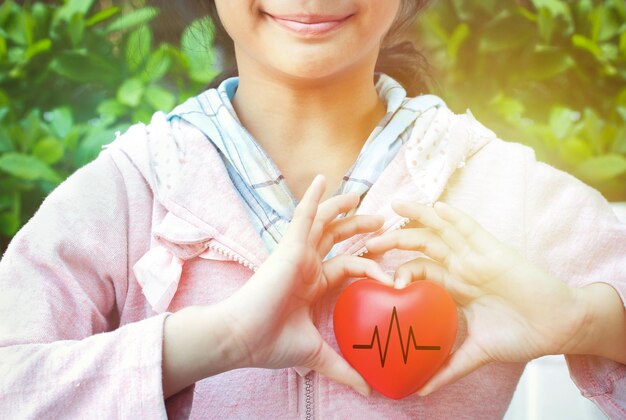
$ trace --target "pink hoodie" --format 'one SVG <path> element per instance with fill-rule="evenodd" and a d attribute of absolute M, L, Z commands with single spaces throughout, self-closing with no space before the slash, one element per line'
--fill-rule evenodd
<path fill-rule="evenodd" d="M 524 363 L 492 363 L 426 397 L 411 396 L 396 402 L 375 393 L 369 399 L 312 372 L 308 388 L 295 370 L 240 369 L 208 378 L 164 402 L 162 390 L 161 369 L 163 322 L 168 313 L 189 305 L 217 303 L 237 290 L 268 257 L 266 248 L 252 226 L 215 149 L 197 130 L 185 125 L 170 128 L 162 114 L 156 114 L 149 126 L 136 125 L 106 148 L 95 161 L 80 169 L 53 192 L 10 244 L 0 264 L 0 412 L 5 418 L 152 418 L 179 417 L 210 418 L 341 418 L 502 418 L 524 367 Z M 492 234 L 562 280 L 578 287 L 594 282 L 608 282 L 626 297 L 626 226 L 619 223 L 602 195 L 572 177 L 536 160 L 531 148 L 501 141 L 467 114 L 456 115 L 444 108 L 431 110 L 419 120 L 410 139 L 366 195 L 358 213 L 385 215 L 385 229 L 399 228 L 404 221 L 389 208 L 393 198 L 432 202 L 439 198 L 468 213 Z M 574 383 L 611 418 L 626 418 L 626 366 L 599 357 L 567 356 Z M 336 293 L 320 302 L 317 324 L 323 337 L 337 350 L 332 328 L 332 314 Z M 389 271 L 419 253 L 395 250 L 376 260 Z M 341 253 L 361 253 L 367 235 L 360 235 L 341 243 Z M 466 321 L 462 318 L 455 348 L 466 336 Z"/>

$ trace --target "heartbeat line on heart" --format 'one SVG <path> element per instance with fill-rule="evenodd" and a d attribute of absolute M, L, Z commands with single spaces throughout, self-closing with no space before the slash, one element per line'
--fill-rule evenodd
<path fill-rule="evenodd" d="M 394 305 L 393 309 L 384 350 L 381 345 L 378 325 L 375 326 L 370 344 L 354 344 L 353 349 L 361 350 L 362 349 L 373 349 L 375 341 L 377 345 L 380 357 L 381 365 L 384 368 L 386 360 L 394 322 L 397 328 L 400 345 L 402 352 L 404 364 L 407 364 L 409 351 L 412 343 L 415 350 L 441 350 L 440 346 L 427 346 L 417 345 L 412 325 L 410 326 L 407 340 L 406 347 L 404 345 L 403 339 L 396 307 Z"/>

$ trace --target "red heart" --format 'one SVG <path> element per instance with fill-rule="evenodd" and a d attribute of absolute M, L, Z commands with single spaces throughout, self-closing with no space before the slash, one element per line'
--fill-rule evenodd
<path fill-rule="evenodd" d="M 334 310 L 334 331 L 340 349 L 345 358 L 375 390 L 392 399 L 400 399 L 416 392 L 440 367 L 450 352 L 456 337 L 458 321 L 454 301 L 444 288 L 430 281 L 417 281 L 402 289 L 396 289 L 370 279 L 355 281 L 341 293 Z"/>

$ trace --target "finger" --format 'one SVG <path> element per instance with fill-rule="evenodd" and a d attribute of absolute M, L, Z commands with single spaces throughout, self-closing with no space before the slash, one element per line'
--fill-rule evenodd
<path fill-rule="evenodd" d="M 362 395 L 369 396 L 371 392 L 371 388 L 361 376 L 324 341 L 321 349 L 314 360 L 310 368 L 335 381 L 349 386 Z"/>
<path fill-rule="evenodd" d="M 300 241 L 304 241 L 308 240 L 311 228 L 316 216 L 319 202 L 326 188 L 326 183 L 324 175 L 317 175 L 305 192 L 300 202 L 295 209 L 293 218 L 289 224 L 286 232 L 283 238 L 289 241 L 295 240 Z"/>
<path fill-rule="evenodd" d="M 384 223 L 384 217 L 375 215 L 356 215 L 332 221 L 325 229 L 318 246 L 319 255 L 326 256 L 335 244 L 343 241 L 357 234 L 373 232 L 381 228 Z"/>
<path fill-rule="evenodd" d="M 316 217 L 311 230 L 310 237 L 310 241 L 315 244 L 319 243 L 319 239 L 323 234 L 324 228 L 341 214 L 347 212 L 355 207 L 359 201 L 359 196 L 353 192 L 349 194 L 344 194 L 332 197 L 321 203 L 318 208 Z"/>
<path fill-rule="evenodd" d="M 427 258 L 416 258 L 401 265 L 396 269 L 394 282 L 396 288 L 404 288 L 412 282 L 422 280 L 428 280 L 438 284 L 446 289 L 457 304 L 462 307 L 468 304 L 476 295 L 477 291 L 475 287 L 465 283 L 455 277 L 447 270 L 442 266 L 436 262 Z"/>
<path fill-rule="evenodd" d="M 382 253 L 394 249 L 411 250 L 420 251 L 432 258 L 442 262 L 446 261 L 451 253 L 449 246 L 437 235 L 432 230 L 425 228 L 412 228 L 410 229 L 396 230 L 388 232 L 382 235 L 366 241 L 366 248 L 373 253 Z"/>
<path fill-rule="evenodd" d="M 485 237 L 482 235 L 491 235 L 481 227 L 474 219 L 460 210 L 449 205 L 443 202 L 437 202 L 434 206 L 436 213 L 444 220 L 453 225 L 460 234 L 473 246 L 478 246 L 482 244 L 481 237 Z"/>
<path fill-rule="evenodd" d="M 451 383 L 455 382 L 474 371 L 488 362 L 487 358 L 479 347 L 472 341 L 466 340 L 455 352 L 450 355 L 439 371 L 416 393 L 421 396 L 425 396 Z"/>
<path fill-rule="evenodd" d="M 377 262 L 373 260 L 352 255 L 339 255 L 329 259 L 323 263 L 324 278 L 326 279 L 328 290 L 332 289 L 341 283 L 346 279 L 352 277 L 367 277 L 381 282 L 389 286 L 393 286 L 393 279 L 386 273 L 383 270 Z"/>
<path fill-rule="evenodd" d="M 439 216 L 432 207 L 415 202 L 401 201 L 396 201 L 392 203 L 392 207 L 399 215 L 416 220 L 424 226 L 430 228 L 445 241 L 448 246 L 454 250 L 459 250 L 463 248 L 465 244 L 464 238 L 451 224 L 439 217 Z"/>
<path fill-rule="evenodd" d="M 403 288 L 409 285 L 410 283 L 421 280 L 429 280 L 441 285 L 444 286 L 446 273 L 444 268 L 432 260 L 425 258 L 416 258 L 400 265 L 395 271 L 394 286 L 399 289 Z"/>

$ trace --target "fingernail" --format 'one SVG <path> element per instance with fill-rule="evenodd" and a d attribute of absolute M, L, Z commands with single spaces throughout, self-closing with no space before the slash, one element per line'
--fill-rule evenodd
<path fill-rule="evenodd" d="M 430 394 L 431 392 L 431 391 L 426 389 L 422 389 L 417 392 L 417 395 L 421 396 L 419 397 L 424 397 Z"/>
<path fill-rule="evenodd" d="M 368 385 L 364 387 L 360 386 L 359 387 L 355 387 L 355 390 L 360 394 L 365 397 L 369 397 L 371 390 Z"/>
<path fill-rule="evenodd" d="M 429 383 L 426 383 L 421 389 L 417 391 L 417 393 L 419 396 L 424 397 L 432 393 L 435 390 L 431 387 Z"/>
<path fill-rule="evenodd" d="M 382 271 L 381 281 L 382 279 L 383 281 L 383 283 L 388 284 L 386 285 L 393 286 L 394 284 L 393 273 L 391 272 L 392 273 Z"/>
<path fill-rule="evenodd" d="M 404 274 L 397 274 L 394 280 L 394 287 L 397 289 L 402 289 L 408 285 L 410 281 Z"/>

